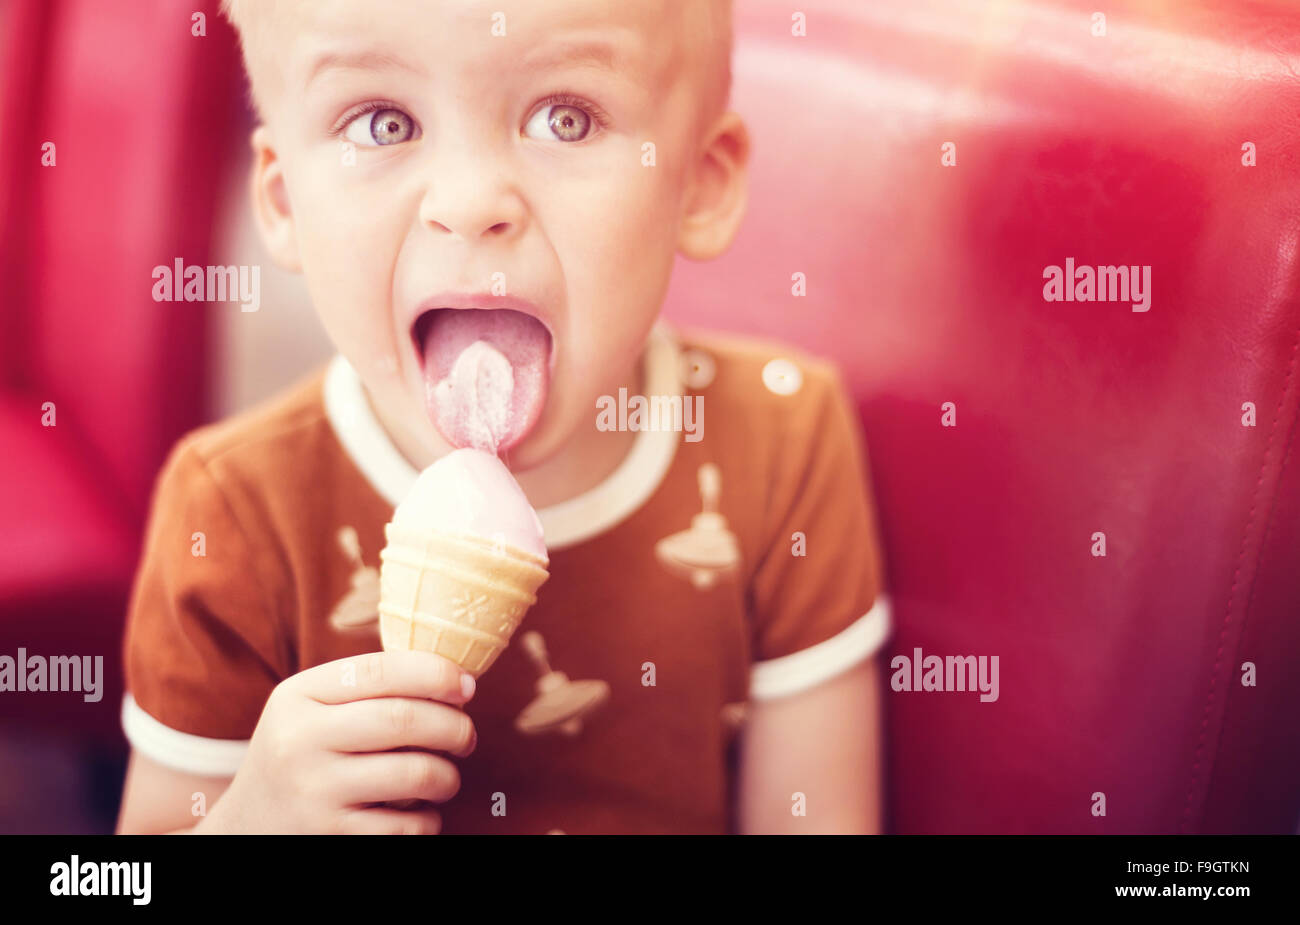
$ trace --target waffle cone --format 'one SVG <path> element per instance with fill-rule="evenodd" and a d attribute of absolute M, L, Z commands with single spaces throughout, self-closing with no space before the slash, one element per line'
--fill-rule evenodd
<path fill-rule="evenodd" d="M 535 600 L 535 592 L 548 577 L 547 561 L 527 552 L 475 536 L 443 534 L 389 523 L 385 528 L 387 544 L 381 553 L 379 619 L 381 640 L 384 650 L 414 649 L 432 652 L 450 659 L 477 678 L 492 665 Z"/>

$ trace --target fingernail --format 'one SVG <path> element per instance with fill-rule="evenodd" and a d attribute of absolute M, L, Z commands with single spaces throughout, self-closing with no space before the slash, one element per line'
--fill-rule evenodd
<path fill-rule="evenodd" d="M 465 700 L 469 700 L 473 696 L 476 689 L 476 683 L 472 674 L 467 673 L 463 673 L 461 677 L 461 688 L 462 694 Z"/>

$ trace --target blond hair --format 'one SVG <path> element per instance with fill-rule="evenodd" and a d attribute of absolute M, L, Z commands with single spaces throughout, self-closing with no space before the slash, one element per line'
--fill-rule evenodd
<path fill-rule="evenodd" d="M 706 121 L 726 110 L 729 101 L 732 79 L 731 65 L 733 37 L 732 14 L 733 0 L 682 0 L 688 13 L 687 28 L 699 28 L 704 34 L 701 76 L 707 87 L 702 116 Z M 250 96 L 254 107 L 265 120 L 266 111 L 259 90 L 260 81 L 255 77 L 251 64 L 255 57 L 249 52 L 256 39 L 256 30 L 250 29 L 250 14 L 255 8 L 259 13 L 280 5 L 274 0 L 221 0 L 220 10 L 225 19 L 234 27 L 240 38 L 243 57 L 250 84 Z"/>
<path fill-rule="evenodd" d="M 231 24 L 239 38 L 245 73 L 248 80 L 248 102 L 262 120 L 266 122 L 267 112 L 265 101 L 259 91 L 262 82 L 255 78 L 252 63 L 258 58 L 253 52 L 256 30 L 250 29 L 249 12 L 258 4 L 243 0 L 221 0 L 220 7 L 221 15 Z M 259 0 L 263 9 L 272 4 L 275 0 Z"/>

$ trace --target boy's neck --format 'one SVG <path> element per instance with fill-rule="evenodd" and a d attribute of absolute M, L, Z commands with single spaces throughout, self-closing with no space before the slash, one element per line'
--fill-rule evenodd
<path fill-rule="evenodd" d="M 580 426 L 560 451 L 540 465 L 514 475 L 532 504 L 538 508 L 549 507 L 585 493 L 610 476 L 627 456 L 637 436 L 634 431 L 601 431 L 595 426 L 596 408 L 592 406 L 588 426 Z M 435 460 L 389 418 L 382 409 L 375 405 L 363 388 L 367 401 L 380 425 L 403 457 L 419 472 Z M 645 387 L 645 348 L 620 383 L 614 385 L 610 394 L 617 394 L 619 386 L 627 388 L 629 395 L 641 395 Z"/>

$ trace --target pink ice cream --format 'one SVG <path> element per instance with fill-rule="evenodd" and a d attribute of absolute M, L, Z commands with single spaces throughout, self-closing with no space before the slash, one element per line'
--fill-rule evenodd
<path fill-rule="evenodd" d="M 547 560 L 542 525 L 519 485 L 505 465 L 492 452 L 473 448 L 462 448 L 449 453 L 424 470 L 394 513 L 393 523 L 451 534 L 471 535 L 493 542 L 500 542 Z M 492 434 L 499 419 L 491 416 L 500 413 L 489 408 L 484 413 L 486 420 L 475 425 Z"/>

